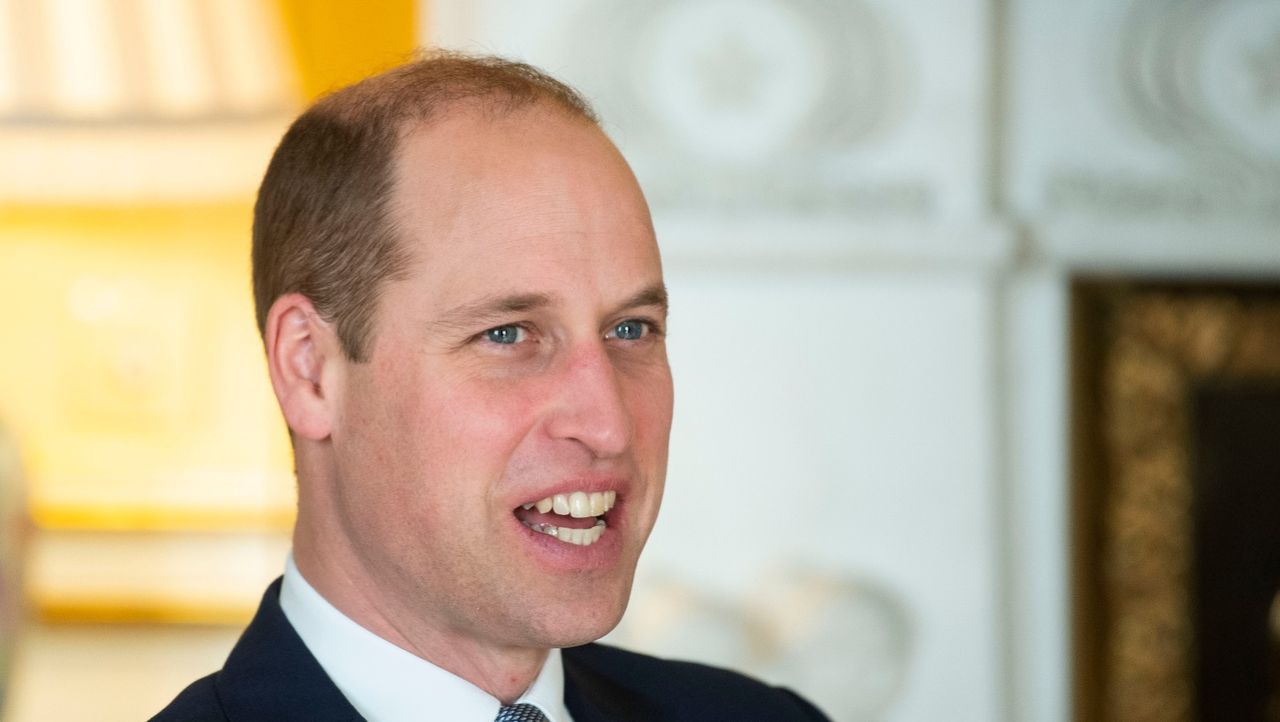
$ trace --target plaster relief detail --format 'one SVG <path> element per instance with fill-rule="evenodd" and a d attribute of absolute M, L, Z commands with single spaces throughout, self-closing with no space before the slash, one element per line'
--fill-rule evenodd
<path fill-rule="evenodd" d="M 632 133 L 644 132 L 702 157 L 753 162 L 763 152 L 774 154 L 817 147 L 846 146 L 863 140 L 888 118 L 892 58 L 882 21 L 860 2 L 829 3 L 812 0 L 746 0 L 661 1 L 652 3 L 611 2 L 591 5 L 581 21 L 597 29 L 595 43 L 584 44 L 583 52 L 618 83 L 610 85 L 603 102 L 629 110 L 626 123 Z"/>
<path fill-rule="evenodd" d="M 1152 174 L 1151 169 L 1071 167 L 1064 163 L 1047 178 L 1046 199 L 1052 208 L 1082 210 L 1128 216 L 1168 216 L 1191 219 L 1229 216 L 1280 217 L 1280 4 L 1267 0 L 1233 0 L 1209 3 L 1180 0 L 1137 0 L 1117 15 L 1117 29 L 1097 54 L 1105 64 L 1096 75 L 1110 79 L 1103 88 L 1110 114 L 1124 129 L 1150 142 L 1165 155 L 1166 171 Z M 1091 166 L 1108 159 L 1100 155 L 1087 159 Z"/>
<path fill-rule="evenodd" d="M 744 207 L 803 211 L 833 209 L 866 213 L 922 213 L 932 204 L 928 184 L 913 180 L 854 180 L 841 171 L 850 152 L 856 153 L 893 130 L 912 94 L 902 47 L 885 18 L 862 1 L 826 2 L 819 0 L 707 0 L 640 3 L 612 0 L 587 5 L 577 17 L 577 44 L 574 65 L 585 69 L 581 80 L 627 149 L 655 206 L 706 209 Z"/>
<path fill-rule="evenodd" d="M 1133 121 L 1154 138 L 1173 147 L 1194 162 L 1228 166 L 1225 170 L 1239 170 L 1280 178 L 1280 4 L 1264 0 L 1242 0 L 1214 3 L 1191 3 L 1172 0 L 1144 0 L 1135 4 L 1122 33 L 1120 58 L 1124 98 Z"/>

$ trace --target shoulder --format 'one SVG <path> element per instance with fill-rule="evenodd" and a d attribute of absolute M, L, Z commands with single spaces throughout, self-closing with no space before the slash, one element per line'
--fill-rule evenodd
<path fill-rule="evenodd" d="M 221 670 L 188 686 L 152 721 L 165 722 L 221 722 L 227 720 L 242 722 L 350 722 L 361 717 L 333 683 L 297 634 L 279 606 L 280 579 L 267 589 L 256 614 L 231 651 Z"/>
<path fill-rule="evenodd" d="M 562 655 L 568 685 L 578 684 L 598 688 L 602 685 L 612 689 L 612 695 L 621 690 L 643 701 L 655 719 L 727 719 L 736 718 L 758 720 L 828 720 L 817 708 L 790 690 L 769 685 L 737 672 L 692 662 L 666 660 L 599 644 L 590 644 L 580 647 L 564 649 Z"/>
<path fill-rule="evenodd" d="M 224 722 L 227 718 L 218 697 L 215 684 L 216 674 L 212 674 L 196 681 L 183 690 L 171 703 L 155 716 L 149 722 Z"/>

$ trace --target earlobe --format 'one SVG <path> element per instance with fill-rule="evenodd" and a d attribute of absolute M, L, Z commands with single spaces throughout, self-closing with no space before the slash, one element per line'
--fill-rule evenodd
<path fill-rule="evenodd" d="M 295 435 L 314 440 L 322 440 L 330 436 L 333 413 L 335 370 L 332 366 L 339 358 L 336 335 L 330 324 L 320 317 L 307 297 L 293 292 L 277 298 L 268 314 L 265 331 L 268 366 L 273 388 L 287 424 Z"/>

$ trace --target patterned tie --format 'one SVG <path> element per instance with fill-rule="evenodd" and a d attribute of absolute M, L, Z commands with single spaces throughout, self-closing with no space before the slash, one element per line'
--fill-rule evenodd
<path fill-rule="evenodd" d="M 502 706 L 494 722 L 548 722 L 547 718 L 539 708 L 531 704 L 525 703 L 521 703 L 513 705 Z"/>

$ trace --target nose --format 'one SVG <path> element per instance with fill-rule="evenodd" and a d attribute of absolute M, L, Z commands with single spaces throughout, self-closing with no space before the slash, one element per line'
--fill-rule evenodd
<path fill-rule="evenodd" d="M 546 424 L 548 433 L 554 438 L 576 441 L 591 451 L 595 458 L 616 457 L 626 451 L 631 444 L 633 429 L 631 414 L 614 364 L 602 343 L 583 344 L 571 355 L 562 374 L 557 375 L 555 401 Z"/>

